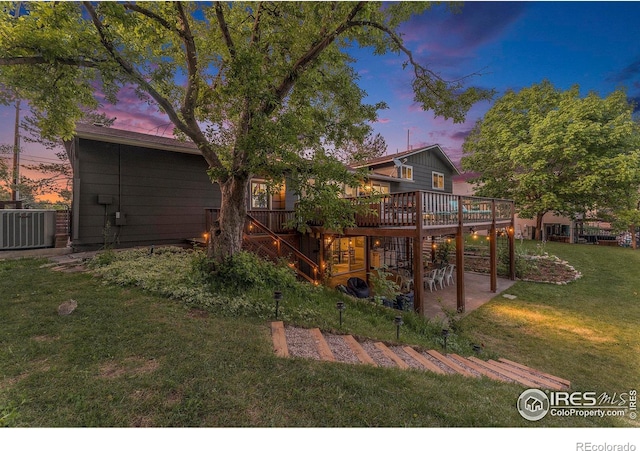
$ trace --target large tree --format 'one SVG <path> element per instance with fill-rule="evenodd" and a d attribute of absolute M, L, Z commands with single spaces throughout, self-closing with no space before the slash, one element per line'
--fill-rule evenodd
<path fill-rule="evenodd" d="M 220 258 L 240 250 L 246 211 L 245 202 L 248 179 L 257 174 L 278 181 L 294 173 L 305 179 L 293 182 L 299 188 L 317 172 L 336 167 L 327 159 L 332 151 L 363 142 L 370 134 L 370 125 L 382 104 L 364 105 L 365 92 L 359 89 L 349 50 L 356 46 L 367 47 L 377 54 L 392 52 L 403 54 L 413 74 L 414 100 L 437 114 L 460 122 L 473 102 L 491 96 L 487 90 L 463 88 L 460 81 L 448 82 L 429 68 L 421 66 L 404 44 L 397 30 L 402 22 L 429 8 L 429 4 L 409 2 L 386 4 L 370 2 L 215 2 L 209 3 L 159 2 L 4 2 L 0 12 L 0 82 L 12 87 L 29 101 L 44 136 L 70 138 L 85 107 L 98 107 L 94 94 L 99 88 L 109 101 L 116 101 L 119 87 L 133 85 L 142 99 L 154 104 L 174 123 L 176 134 L 194 142 L 209 165 L 209 176 L 221 187 L 221 213 L 211 232 L 210 255 Z M 335 194 L 332 190 L 305 190 L 318 195 Z M 342 173 L 338 182 L 356 183 Z M 18 19 L 15 13 L 16 3 L 22 4 Z M 323 203 L 308 196 L 301 201 Z"/>
<path fill-rule="evenodd" d="M 550 212 L 573 217 L 593 210 L 617 208 L 626 193 L 638 190 L 637 177 L 640 161 L 638 157 L 638 128 L 632 117 L 633 108 L 623 91 L 618 90 L 603 99 L 593 92 L 581 98 L 578 85 L 566 91 L 558 90 L 547 80 L 518 92 L 509 91 L 497 101 L 475 126 L 463 145 L 465 155 L 462 159 L 463 169 L 479 174 L 470 180 L 477 185 L 476 193 L 480 195 L 514 199 L 520 216 L 526 218 L 536 218 L 536 238 L 540 239 L 543 215 Z"/>

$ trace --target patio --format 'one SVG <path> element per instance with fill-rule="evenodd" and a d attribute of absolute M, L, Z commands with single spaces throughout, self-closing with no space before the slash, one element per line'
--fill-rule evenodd
<path fill-rule="evenodd" d="M 464 315 L 478 308 L 513 285 L 516 281 L 503 278 L 497 278 L 497 289 L 495 293 L 490 290 L 490 275 L 472 272 L 464 272 L 465 288 L 465 310 Z M 432 292 L 427 288 L 423 293 L 424 316 L 428 318 L 445 317 L 441 306 L 456 312 L 457 304 L 457 291 L 454 283 L 441 289 L 439 288 Z M 353 277 L 359 277 L 366 281 L 366 275 L 365 270 L 331 278 L 331 282 L 329 286 L 334 287 L 341 284 L 346 286 L 348 278 Z"/>
<path fill-rule="evenodd" d="M 497 278 L 497 289 L 495 293 L 490 290 L 490 275 L 471 272 L 465 272 L 464 276 L 465 284 L 465 310 L 464 315 L 478 308 L 513 285 L 516 281 L 503 278 Z M 455 284 L 431 292 L 427 289 L 424 294 L 424 306 L 425 316 L 428 318 L 445 317 L 440 304 L 446 308 L 455 311 L 457 304 L 457 294 Z"/>

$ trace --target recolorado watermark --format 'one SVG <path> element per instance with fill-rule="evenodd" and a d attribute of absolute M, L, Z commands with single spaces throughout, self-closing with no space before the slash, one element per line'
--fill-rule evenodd
<path fill-rule="evenodd" d="M 530 421 L 537 421 L 548 415 L 556 417 L 626 417 L 632 420 L 637 419 L 637 390 L 633 389 L 622 393 L 600 393 L 589 391 L 581 392 L 552 391 L 536 389 L 527 389 L 518 397 L 517 408 L 522 417 Z M 585 451 L 618 451 L 618 448 L 581 448 Z M 636 451 L 634 450 L 626 450 L 620 449 L 620 451 Z"/>
<path fill-rule="evenodd" d="M 577 442 L 576 445 L 576 451 L 636 451 L 636 446 L 631 443 L 619 444 L 603 443 Z"/>

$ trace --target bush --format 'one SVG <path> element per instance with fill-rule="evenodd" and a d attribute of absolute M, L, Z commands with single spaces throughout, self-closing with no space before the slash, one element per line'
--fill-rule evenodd
<path fill-rule="evenodd" d="M 97 255 L 88 265 L 108 283 L 113 283 L 124 286 L 136 286 L 181 302 L 186 306 L 214 311 L 219 314 L 229 316 L 245 316 L 263 318 L 269 318 L 273 313 L 272 294 L 274 290 L 286 289 L 292 294 L 287 298 L 310 299 L 314 288 L 311 284 L 300 283 L 291 269 L 285 264 L 275 265 L 247 252 L 242 252 L 215 268 L 202 250 L 187 250 L 175 247 L 164 247 L 156 249 L 140 249 L 115 252 L 109 251 Z M 307 310 L 301 309 L 298 313 L 304 316 L 316 316 L 316 312 L 307 304 Z"/>
<path fill-rule="evenodd" d="M 210 281 L 214 288 L 231 292 L 244 291 L 251 289 L 267 289 L 271 290 L 295 287 L 299 284 L 294 271 L 284 262 L 275 265 L 250 252 L 242 251 L 225 259 L 222 264 L 215 264 L 209 260 L 207 266 L 211 268 Z"/>
<path fill-rule="evenodd" d="M 520 279 L 522 279 L 535 270 L 535 264 L 528 257 L 527 251 L 521 248 L 515 248 L 515 276 Z M 509 274 L 509 252 L 508 247 L 500 247 L 498 253 L 498 266 L 497 271 L 499 275 L 506 276 Z"/>

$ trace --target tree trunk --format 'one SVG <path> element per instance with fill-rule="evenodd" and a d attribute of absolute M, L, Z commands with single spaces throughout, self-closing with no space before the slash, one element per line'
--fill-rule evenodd
<path fill-rule="evenodd" d="M 220 262 L 226 258 L 235 254 L 241 250 L 242 246 L 243 231 L 245 223 L 247 208 L 246 204 L 247 200 L 247 178 L 240 177 L 232 177 L 228 181 L 219 184 L 221 193 L 221 197 L 220 212 L 217 220 L 212 223 L 210 232 L 211 236 L 208 248 L 208 256 L 216 262 Z"/>
<path fill-rule="evenodd" d="M 536 214 L 536 225 L 535 240 L 537 241 L 541 241 L 542 239 L 542 223 L 544 215 L 544 213 L 540 214 Z"/>

